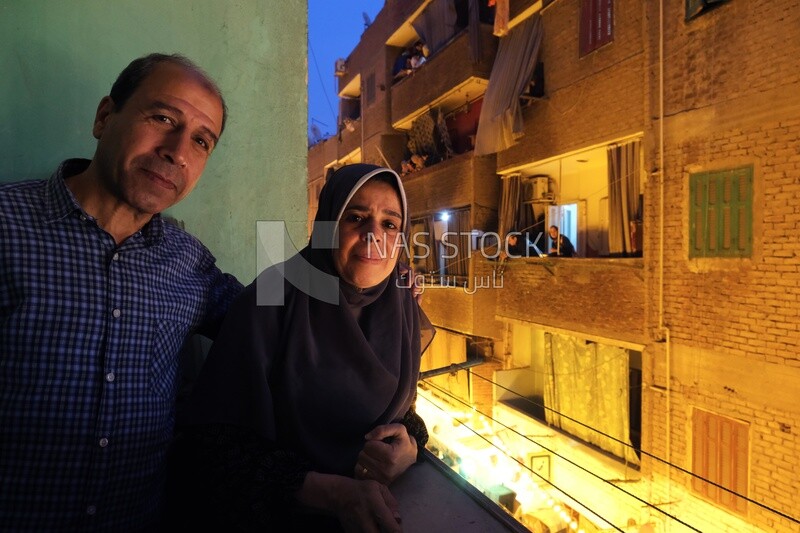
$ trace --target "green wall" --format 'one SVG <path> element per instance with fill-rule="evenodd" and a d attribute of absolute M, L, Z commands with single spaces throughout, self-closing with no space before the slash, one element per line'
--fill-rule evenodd
<path fill-rule="evenodd" d="M 0 0 L 0 182 L 49 177 L 62 158 L 93 156 L 95 144 L 91 129 L 97 103 L 107 94 L 118 73 L 134 58 L 154 51 L 185 54 L 205 69 L 220 84 L 230 112 L 226 130 L 195 191 L 167 213 L 177 218 L 217 256 L 220 267 L 249 283 L 256 273 L 255 229 L 257 220 L 285 220 L 294 243 L 302 244 L 306 231 L 306 113 L 307 0 L 37 0 Z"/>

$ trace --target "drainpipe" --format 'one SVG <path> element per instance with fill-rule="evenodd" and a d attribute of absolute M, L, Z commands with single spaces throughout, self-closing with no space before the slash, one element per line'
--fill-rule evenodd
<path fill-rule="evenodd" d="M 666 427 L 665 458 L 668 470 L 667 489 L 667 501 L 672 501 L 671 494 L 671 389 L 671 341 L 669 328 L 665 326 L 664 315 L 664 293 L 665 229 L 664 217 L 665 209 L 665 167 L 664 156 L 665 146 L 664 121 L 664 0 L 659 0 L 659 7 L 659 164 L 659 277 L 658 300 L 658 336 L 665 344 L 665 370 L 666 374 L 665 387 Z"/>
<path fill-rule="evenodd" d="M 365 133 L 365 124 L 366 96 L 365 91 L 366 85 L 364 77 L 363 78 L 363 71 L 360 81 L 360 98 L 361 132 L 361 140 L 360 144 L 361 156 L 361 162 L 364 163 L 365 161 L 364 137 Z"/>

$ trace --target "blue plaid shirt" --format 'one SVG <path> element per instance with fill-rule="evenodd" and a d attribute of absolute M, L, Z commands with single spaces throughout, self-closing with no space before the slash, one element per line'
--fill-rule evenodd
<path fill-rule="evenodd" d="M 226 309 L 243 287 L 231 276 L 220 273 L 210 252 L 198 240 L 156 216 L 140 231 L 119 245 L 79 206 L 63 180 L 86 169 L 87 160 L 67 160 L 48 181 L 30 181 L 0 186 L 0 530 L 27 531 L 78 530 L 127 531 L 153 528 L 158 518 L 163 495 L 165 454 L 173 432 L 179 351 L 187 335 L 196 329 L 213 335 Z"/>

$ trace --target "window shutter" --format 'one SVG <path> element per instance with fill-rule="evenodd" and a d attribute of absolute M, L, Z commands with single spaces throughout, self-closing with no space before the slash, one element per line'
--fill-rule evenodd
<path fill-rule="evenodd" d="M 707 173 L 692 175 L 690 179 L 691 216 L 690 217 L 690 246 L 689 257 L 701 257 L 705 255 L 707 244 L 707 231 L 706 216 L 708 180 Z"/>
<path fill-rule="evenodd" d="M 582 0 L 581 5 L 580 36 L 580 55 L 583 56 L 605 44 L 613 41 L 613 0 Z"/>
<path fill-rule="evenodd" d="M 749 426 L 745 423 L 704 411 L 695 408 L 693 415 L 692 469 L 695 476 L 692 480 L 693 490 L 709 499 L 736 512 L 747 513 L 747 501 L 736 494 L 747 495 L 748 488 Z M 724 490 L 701 479 L 704 478 L 730 490 Z"/>
<path fill-rule="evenodd" d="M 752 220 L 753 166 L 734 169 L 714 172 L 698 173 L 690 175 L 690 200 L 689 257 L 746 257 L 752 254 Z"/>

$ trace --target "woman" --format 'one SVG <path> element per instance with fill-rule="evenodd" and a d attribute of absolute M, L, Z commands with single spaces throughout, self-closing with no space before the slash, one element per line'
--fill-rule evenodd
<path fill-rule="evenodd" d="M 400 177 L 389 169 L 361 164 L 343 167 L 331 176 L 321 192 L 311 243 L 296 256 L 263 272 L 235 302 L 213 347 L 195 389 L 180 454 L 191 462 L 192 484 L 206 495 L 204 509 L 215 509 L 219 526 L 250 529 L 281 524 L 289 529 L 326 528 L 335 516 L 347 531 L 399 531 L 398 507 L 386 486 L 410 466 L 428 438 L 423 421 L 413 411 L 423 334 L 432 339 L 432 328 L 418 306 L 397 260 L 409 215 Z"/>

